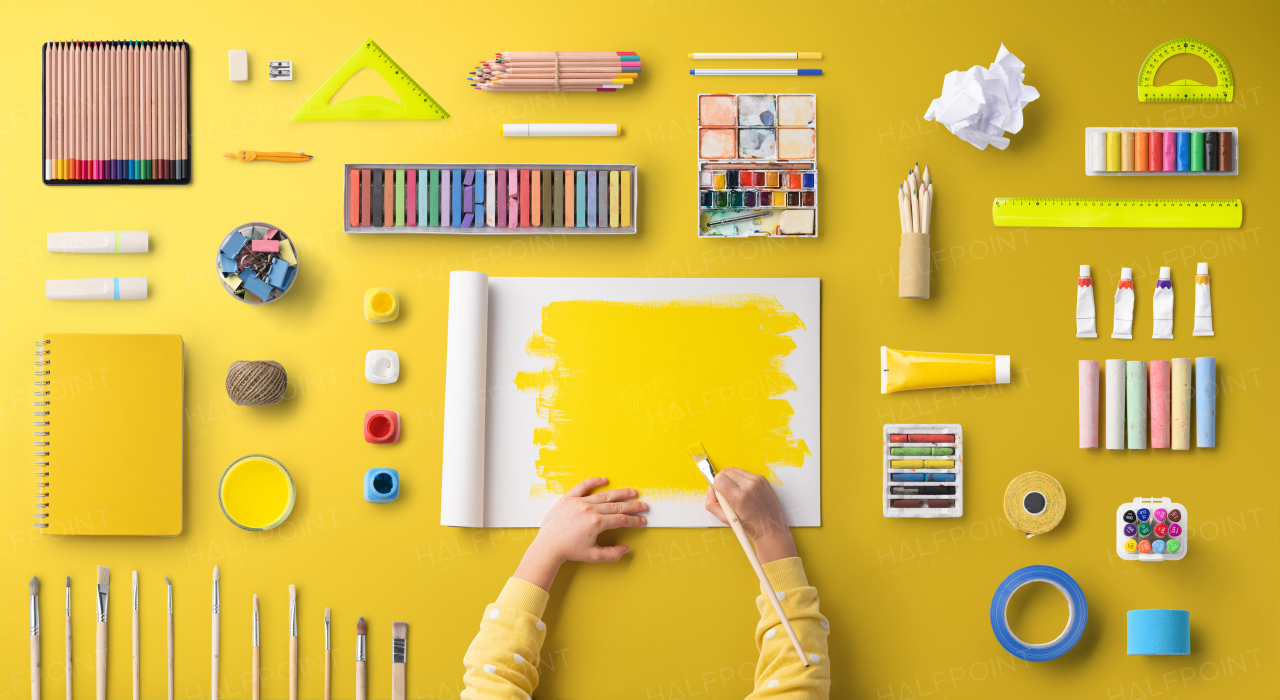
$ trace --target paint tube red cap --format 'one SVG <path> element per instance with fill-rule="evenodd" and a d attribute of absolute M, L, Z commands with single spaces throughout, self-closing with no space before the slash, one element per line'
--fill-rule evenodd
<path fill-rule="evenodd" d="M 1197 264 L 1197 275 L 1209 275 L 1208 262 L 1201 262 Z"/>
<path fill-rule="evenodd" d="M 1010 355 L 995 355 L 995 365 L 996 373 L 995 384 L 1007 384 L 1011 382 L 1010 361 Z"/>
<path fill-rule="evenodd" d="M 1091 277 L 1091 270 L 1090 265 L 1082 264 L 1080 266 L 1079 277 Z"/>

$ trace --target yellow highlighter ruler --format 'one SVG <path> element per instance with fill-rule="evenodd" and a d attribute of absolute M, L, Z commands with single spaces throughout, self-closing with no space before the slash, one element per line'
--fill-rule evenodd
<path fill-rule="evenodd" d="M 995 198 L 993 206 L 993 221 L 996 226 L 1011 227 L 1189 228 L 1239 228 L 1242 223 L 1242 205 L 1240 199 L 1125 199 Z"/>
<path fill-rule="evenodd" d="M 1223 55 L 1207 43 L 1191 38 L 1179 38 L 1162 43 L 1147 55 L 1140 69 L 1138 84 L 1138 97 L 1140 102 L 1233 102 L 1234 82 L 1230 67 Z M 1154 82 L 1157 71 L 1166 60 L 1177 54 L 1194 54 L 1208 62 L 1217 79 L 1217 86 L 1208 86 L 1189 79 L 1178 80 L 1163 86 L 1156 86 Z"/>
<path fill-rule="evenodd" d="M 339 68 L 290 118 L 295 121 L 364 120 L 445 119 L 451 116 L 371 39 L 367 39 Z M 400 103 L 378 96 L 367 95 L 352 98 L 333 105 L 328 104 L 333 96 L 350 77 L 359 70 L 367 67 L 382 76 L 398 96 Z"/>

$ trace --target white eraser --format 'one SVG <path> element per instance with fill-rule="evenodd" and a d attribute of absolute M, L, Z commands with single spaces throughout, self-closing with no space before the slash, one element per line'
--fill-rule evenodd
<path fill-rule="evenodd" d="M 248 81 L 248 65 L 247 50 L 228 50 L 228 60 L 229 80 L 234 81 Z"/>
<path fill-rule="evenodd" d="M 1084 264 L 1086 265 L 1080 265 L 1079 277 L 1091 277 L 1091 270 L 1090 265 Z"/>

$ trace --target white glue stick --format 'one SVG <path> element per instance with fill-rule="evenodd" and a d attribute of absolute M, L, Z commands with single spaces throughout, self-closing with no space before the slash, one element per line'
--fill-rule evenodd
<path fill-rule="evenodd" d="M 1077 282 L 1077 299 L 1076 320 L 1077 328 L 1076 337 L 1085 338 L 1096 338 L 1096 313 L 1090 265 L 1080 265 L 1079 276 Z"/>
<path fill-rule="evenodd" d="M 503 124 L 501 130 L 501 135 L 509 137 L 560 137 L 583 136 L 620 136 L 619 124 L 552 123 L 542 123 L 540 124 Z"/>
<path fill-rule="evenodd" d="M 148 231 L 125 231 L 108 231 L 52 232 L 47 234 L 47 250 L 52 253 L 146 253 L 149 249 Z"/>
<path fill-rule="evenodd" d="M 1114 339 L 1132 339 L 1133 316 L 1135 299 L 1131 268 L 1123 267 L 1121 273 L 1121 277 L 1115 294 L 1114 301 L 1113 332 L 1111 336 Z"/>
<path fill-rule="evenodd" d="M 1197 272 L 1195 280 L 1194 314 L 1193 336 L 1214 336 L 1212 317 L 1210 287 L 1210 280 L 1207 262 L 1197 263 Z"/>
<path fill-rule="evenodd" d="M 114 277 L 110 278 L 98 278 L 46 280 L 46 300 L 138 300 L 147 298 L 147 277 Z"/>
<path fill-rule="evenodd" d="M 1107 359 L 1106 364 L 1105 391 L 1106 397 L 1106 449 L 1124 450 L 1126 424 L 1125 415 L 1126 393 L 1126 375 L 1127 365 L 1124 359 Z"/>
<path fill-rule="evenodd" d="M 1153 339 L 1173 339 L 1173 314 L 1174 296 L 1169 267 L 1161 267 L 1153 298 Z"/>

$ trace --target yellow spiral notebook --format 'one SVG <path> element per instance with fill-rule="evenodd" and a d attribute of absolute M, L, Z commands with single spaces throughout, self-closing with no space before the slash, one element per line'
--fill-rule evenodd
<path fill-rule="evenodd" d="M 35 508 L 33 525 L 49 535 L 132 535 L 175 536 L 181 533 L 183 505 L 183 340 L 177 335 L 71 334 L 50 333 L 36 343 L 35 394 Z"/>

